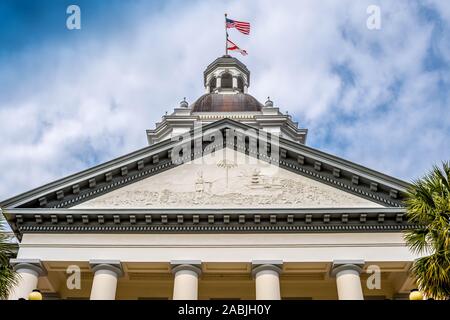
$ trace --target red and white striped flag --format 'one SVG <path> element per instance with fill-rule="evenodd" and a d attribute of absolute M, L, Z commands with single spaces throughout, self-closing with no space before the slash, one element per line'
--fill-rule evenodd
<path fill-rule="evenodd" d="M 227 39 L 227 50 L 231 50 L 232 51 L 234 50 L 240 52 L 243 56 L 247 55 L 247 54 L 246 50 L 244 50 L 240 48 L 234 43 L 231 40 Z"/>
<path fill-rule="evenodd" d="M 230 19 L 226 18 L 226 28 L 235 28 L 242 33 L 248 35 L 250 32 L 250 23 L 246 22 L 237 21 Z"/>

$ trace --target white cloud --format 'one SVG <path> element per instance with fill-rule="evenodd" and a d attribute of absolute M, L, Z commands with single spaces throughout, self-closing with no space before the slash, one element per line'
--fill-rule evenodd
<path fill-rule="evenodd" d="M 231 1 L 227 4 L 201 0 L 181 8 L 179 3 L 171 3 L 155 16 L 137 14 L 127 28 L 116 35 L 92 34 L 91 40 L 69 44 L 71 37 L 64 41 L 44 46 L 37 50 L 18 53 L 10 67 L 2 75 L 12 80 L 8 99 L 0 100 L 0 118 L 2 123 L 0 169 L 0 198 L 7 197 L 142 147 L 146 146 L 145 129 L 152 128 L 164 113 L 173 109 L 185 95 L 191 102 L 202 94 L 202 70 L 215 58 L 223 53 L 224 41 L 223 12 L 228 12 L 231 18 L 251 20 L 253 32 L 249 38 L 230 31 L 232 39 L 249 51 L 249 56 L 241 59 L 253 73 L 250 92 L 262 102 L 269 95 L 283 111 L 287 110 L 299 120 L 300 125 L 310 128 L 308 144 L 392 175 L 407 179 L 420 175 L 435 162 L 450 158 L 446 141 L 450 132 L 450 117 L 446 117 L 448 93 L 438 89 L 440 81 L 448 84 L 450 80 L 444 72 L 425 70 L 423 64 L 434 35 L 433 22 L 420 19 L 420 7 L 411 1 Z M 382 30 L 372 32 L 366 28 L 366 9 L 369 4 L 379 4 L 382 10 Z M 430 1 L 429 5 L 438 10 L 445 22 L 444 27 L 449 28 L 450 6 L 438 1 Z M 449 36 L 437 35 L 440 52 L 449 62 L 450 48 L 444 41 Z M 352 83 L 342 80 L 335 68 L 340 66 L 352 79 Z M 80 32 L 92 32 L 83 28 Z"/>

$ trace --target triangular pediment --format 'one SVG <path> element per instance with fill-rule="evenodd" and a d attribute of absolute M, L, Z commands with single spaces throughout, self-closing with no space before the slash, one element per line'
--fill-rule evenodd
<path fill-rule="evenodd" d="M 20 208 L 134 208 L 158 208 L 201 207 L 205 208 L 240 207 L 372 207 L 376 206 L 391 207 L 402 207 L 408 183 L 318 150 L 280 137 L 277 165 L 268 165 L 265 161 L 269 158 L 262 147 L 256 153 L 248 143 L 241 148 L 231 147 L 238 151 L 224 158 L 220 156 L 219 147 L 215 156 L 209 155 L 196 156 L 192 153 L 183 164 L 175 163 L 171 157 L 171 152 L 179 143 L 169 139 L 48 184 L 1 202 L 0 206 L 7 209 Z M 261 131 L 229 119 L 224 119 L 204 126 L 204 133 L 213 128 L 226 141 L 227 131 L 249 130 L 253 136 L 259 136 Z M 220 162 L 235 157 L 238 166 L 228 168 L 228 185 L 226 181 L 226 170 Z M 191 144 L 194 140 L 195 132 L 191 129 L 189 138 L 185 142 Z"/>
<path fill-rule="evenodd" d="M 215 152 L 160 173 L 115 190 L 73 207 L 75 209 L 98 209 L 117 208 L 121 209 L 138 208 L 243 208 L 339 208 L 368 207 L 381 207 L 381 205 L 350 193 L 312 179 L 300 174 L 295 173 L 237 151 L 227 148 Z"/>

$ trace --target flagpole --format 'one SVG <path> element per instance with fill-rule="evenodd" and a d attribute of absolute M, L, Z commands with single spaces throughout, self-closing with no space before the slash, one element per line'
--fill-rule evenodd
<path fill-rule="evenodd" d="M 225 52 L 227 56 L 228 54 L 228 40 L 227 25 L 227 21 L 226 23 L 227 17 L 227 13 L 225 13 L 225 31 L 226 37 L 225 48 Z"/>

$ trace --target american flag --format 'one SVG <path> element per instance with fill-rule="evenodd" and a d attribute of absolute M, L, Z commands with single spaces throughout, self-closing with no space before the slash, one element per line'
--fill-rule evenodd
<path fill-rule="evenodd" d="M 237 21 L 230 19 L 226 18 L 226 27 L 229 28 L 235 28 L 242 33 L 248 35 L 250 32 L 250 23 L 246 22 Z"/>

